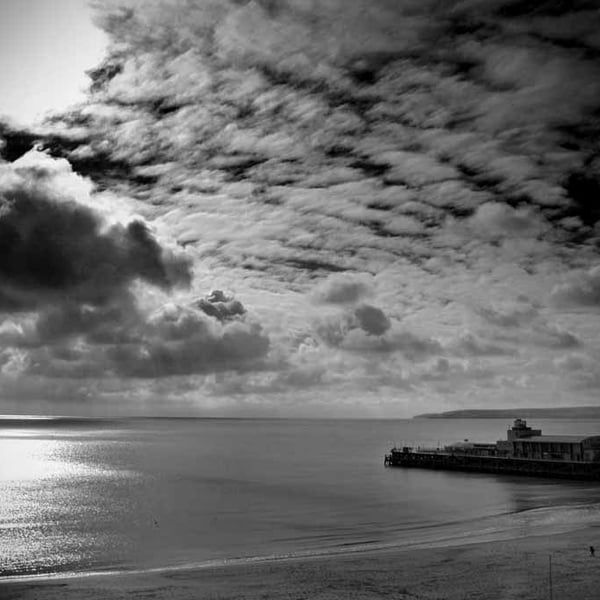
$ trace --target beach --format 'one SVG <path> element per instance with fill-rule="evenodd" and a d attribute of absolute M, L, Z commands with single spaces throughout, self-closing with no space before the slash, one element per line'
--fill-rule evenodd
<path fill-rule="evenodd" d="M 392 549 L 305 558 L 281 559 L 243 564 L 227 564 L 202 568 L 114 574 L 6 581 L 0 582 L 0 597 L 4 600 L 144 600 L 151 598 L 177 600 L 213 599 L 226 600 L 240 599 L 253 600 L 272 598 L 324 600 L 382 598 L 434 600 L 537 600 L 550 598 L 550 582 L 552 582 L 552 597 L 557 600 L 597 600 L 600 586 L 600 555 L 590 556 L 590 544 L 600 545 L 600 525 L 556 535 L 538 535 L 501 541 L 411 550 Z"/>

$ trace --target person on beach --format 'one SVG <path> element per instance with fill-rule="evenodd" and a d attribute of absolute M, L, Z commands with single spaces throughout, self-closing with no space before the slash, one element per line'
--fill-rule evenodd
<path fill-rule="evenodd" d="M 590 554 L 592 557 L 595 556 L 595 548 L 594 546 L 590 546 L 589 548 Z"/>

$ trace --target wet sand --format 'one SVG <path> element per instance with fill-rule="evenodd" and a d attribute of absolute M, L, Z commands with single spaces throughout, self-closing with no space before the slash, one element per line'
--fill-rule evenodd
<path fill-rule="evenodd" d="M 0 582 L 0 599 L 7 600 L 142 600 L 154 599 L 187 600 L 205 599 L 220 600 L 246 599 L 327 600 L 389 598 L 400 600 L 539 600 L 550 598 L 550 555 L 552 566 L 552 596 L 554 600 L 598 600 L 600 596 L 600 525 L 582 530 L 550 536 L 538 535 L 518 539 L 439 548 L 412 550 L 389 549 L 323 557 L 285 559 L 245 564 L 232 564 L 166 572 L 110 574 L 57 579 Z M 590 556 L 589 547 L 593 543 L 599 550 L 595 557 Z"/>

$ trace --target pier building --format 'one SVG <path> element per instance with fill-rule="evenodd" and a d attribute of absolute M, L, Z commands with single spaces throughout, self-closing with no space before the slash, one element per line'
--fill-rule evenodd
<path fill-rule="evenodd" d="M 562 460 L 571 461 L 593 461 L 600 460 L 600 436 L 572 435 L 543 435 L 540 429 L 535 430 L 527 426 L 527 422 L 522 419 L 516 419 L 511 429 L 507 430 L 507 440 L 498 441 L 496 445 L 497 455 L 521 458 Z"/>

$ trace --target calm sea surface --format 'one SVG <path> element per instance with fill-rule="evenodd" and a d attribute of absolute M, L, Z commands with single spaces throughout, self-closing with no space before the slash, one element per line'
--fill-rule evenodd
<path fill-rule="evenodd" d="M 0 572 L 1 576 L 210 564 L 227 560 L 257 560 L 274 556 L 325 554 L 381 547 L 420 547 L 565 531 L 600 523 L 600 488 L 598 484 L 486 475 L 383 468 L 383 455 L 393 443 L 443 444 L 468 438 L 474 441 L 493 441 L 505 437 L 508 420 L 234 420 L 230 419 L 16 420 L 0 419 Z M 600 433 L 600 421 L 541 420 L 531 424 L 548 433 Z"/>

